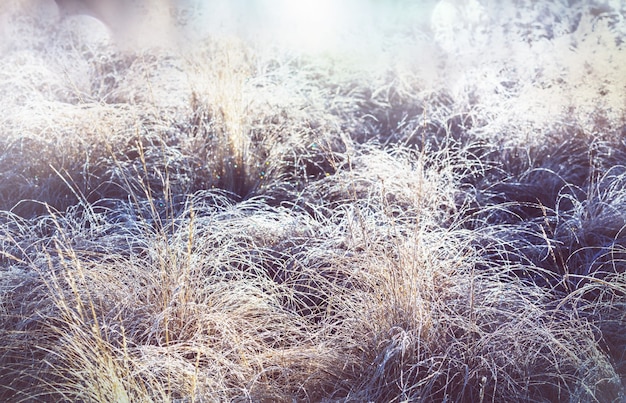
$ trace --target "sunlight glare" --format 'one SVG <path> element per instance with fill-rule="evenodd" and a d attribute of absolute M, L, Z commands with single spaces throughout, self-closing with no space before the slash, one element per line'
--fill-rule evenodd
<path fill-rule="evenodd" d="M 295 47 L 307 52 L 319 52 L 331 49 L 337 45 L 339 32 L 342 22 L 341 2 L 330 0 L 280 0 L 280 7 L 276 7 L 278 23 L 276 29 L 280 39 L 290 46 Z"/>

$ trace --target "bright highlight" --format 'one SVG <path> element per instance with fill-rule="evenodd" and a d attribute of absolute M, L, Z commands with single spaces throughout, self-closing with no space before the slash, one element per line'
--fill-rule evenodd
<path fill-rule="evenodd" d="M 341 9 L 341 2 L 330 0 L 302 0 L 298 1 L 288 0 L 281 0 L 279 7 L 275 8 L 277 23 L 275 27 L 275 34 L 289 46 L 297 47 L 304 51 L 317 52 L 333 48 L 339 41 L 341 27 L 347 23 L 345 10 Z"/>

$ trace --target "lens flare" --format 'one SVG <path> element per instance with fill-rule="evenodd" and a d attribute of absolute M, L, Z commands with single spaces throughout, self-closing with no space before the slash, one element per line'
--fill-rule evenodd
<path fill-rule="evenodd" d="M 341 20 L 343 15 L 341 8 L 342 2 L 330 0 L 302 0 L 298 1 L 288 0 L 282 0 L 273 3 L 279 5 L 274 10 L 277 23 L 274 28 L 277 36 L 289 46 L 297 47 L 304 51 L 317 52 L 332 48 L 338 43 L 341 27 L 346 22 Z"/>

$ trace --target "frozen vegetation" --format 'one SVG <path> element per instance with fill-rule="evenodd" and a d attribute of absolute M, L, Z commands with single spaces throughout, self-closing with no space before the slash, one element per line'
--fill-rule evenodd
<path fill-rule="evenodd" d="M 595 0 L 543 2 L 530 0 L 443 2 L 416 7 L 397 0 L 389 8 L 341 14 L 332 25 L 320 27 L 323 42 L 282 41 L 231 9 L 232 29 L 197 31 L 202 24 L 181 10 L 169 16 L 167 41 L 143 32 L 110 29 L 100 17 L 61 13 L 51 0 L 12 1 L 0 11 L 0 400 L 14 402 L 48 401 L 119 402 L 307 401 L 316 402 L 488 402 L 517 401 L 624 402 L 626 394 L 626 3 Z"/>

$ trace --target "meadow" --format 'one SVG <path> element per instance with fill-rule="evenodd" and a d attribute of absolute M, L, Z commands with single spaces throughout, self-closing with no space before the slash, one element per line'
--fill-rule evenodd
<path fill-rule="evenodd" d="M 125 47 L 95 18 L 57 15 L 51 1 L 48 12 L 5 8 L 0 33 L 0 396 L 2 402 L 274 402 L 624 402 L 626 398 L 626 2 L 578 1 L 486 1 L 477 15 L 457 5 L 454 15 L 431 7 L 425 17 L 400 0 L 395 11 L 373 18 L 345 46 L 303 48 L 236 31 L 209 35 L 164 46 L 143 43 Z"/>

